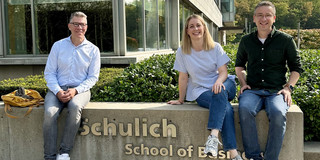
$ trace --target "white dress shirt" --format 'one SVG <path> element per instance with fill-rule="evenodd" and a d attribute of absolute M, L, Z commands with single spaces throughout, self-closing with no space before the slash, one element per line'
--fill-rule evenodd
<path fill-rule="evenodd" d="M 78 93 L 82 93 L 88 90 L 93 87 L 98 80 L 99 75 L 100 71 L 100 53 L 99 48 L 90 42 L 86 38 L 80 45 L 76 46 L 71 42 L 71 37 L 67 37 L 54 43 L 48 57 L 44 73 L 45 79 L 47 83 L 47 87 L 56 95 L 61 89 L 61 85 L 62 86 L 74 87 Z"/>

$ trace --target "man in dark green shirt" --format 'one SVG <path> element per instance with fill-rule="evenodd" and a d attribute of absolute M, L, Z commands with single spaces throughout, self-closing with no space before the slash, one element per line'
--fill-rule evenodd
<path fill-rule="evenodd" d="M 258 142 L 258 138 L 255 120 L 255 116 L 260 110 L 265 109 L 269 119 L 269 129 L 268 138 L 264 155 L 264 159 L 269 160 L 278 160 L 279 155 L 281 148 L 286 126 L 286 114 L 288 109 L 292 102 L 291 95 L 294 86 L 298 80 L 302 70 L 299 55 L 294 41 L 292 37 L 284 33 L 277 30 L 273 24 L 276 18 L 276 11 L 274 5 L 268 1 L 262 1 L 255 8 L 253 19 L 257 27 L 257 31 L 243 37 L 239 45 L 235 67 L 236 71 L 241 87 L 239 99 L 239 113 L 243 144 L 247 158 L 256 160 L 263 159 L 260 153 L 260 146 Z M 288 81 L 286 80 L 287 66 L 290 71 L 290 76 Z M 243 73 L 247 70 L 247 76 Z"/>

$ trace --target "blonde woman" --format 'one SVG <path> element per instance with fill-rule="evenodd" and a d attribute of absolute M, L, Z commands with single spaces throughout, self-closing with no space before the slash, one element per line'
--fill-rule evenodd
<path fill-rule="evenodd" d="M 191 101 L 196 100 L 199 106 L 204 107 L 209 109 L 209 117 L 207 129 L 211 131 L 211 133 L 208 138 L 204 152 L 209 155 L 217 156 L 218 152 L 218 146 L 220 143 L 218 137 L 219 133 L 221 132 L 224 150 L 229 151 L 233 160 L 242 160 L 236 149 L 236 143 L 234 121 L 233 109 L 229 101 L 235 97 L 236 89 L 235 81 L 234 80 L 235 76 L 228 76 L 227 69 L 227 64 L 230 60 L 219 44 L 213 41 L 211 36 L 202 17 L 198 15 L 191 15 L 186 21 L 183 33 L 182 45 L 177 51 L 174 69 L 179 71 L 179 99 L 169 101 L 168 104 L 178 105 L 184 103 L 184 99 Z"/>

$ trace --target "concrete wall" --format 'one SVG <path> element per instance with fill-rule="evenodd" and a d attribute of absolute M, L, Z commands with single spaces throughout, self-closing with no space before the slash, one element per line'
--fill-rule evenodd
<path fill-rule="evenodd" d="M 130 160 L 134 159 L 139 160 L 169 160 L 186 159 L 190 160 L 203 159 L 211 159 L 202 154 L 203 147 L 209 133 L 206 129 L 208 114 L 208 110 L 193 104 L 175 105 L 175 106 L 164 103 L 111 103 L 90 103 L 83 111 L 84 124 L 82 134 L 77 136 L 74 148 L 71 154 L 71 158 L 75 160 Z M 3 104 L 0 104 L 0 160 L 22 160 L 27 159 L 38 160 L 43 159 L 43 142 L 42 133 L 43 107 L 35 108 L 30 115 L 21 119 L 11 119 L 7 117 L 3 111 Z M 303 112 L 296 106 L 291 106 L 287 118 L 287 129 L 282 150 L 280 154 L 280 160 L 303 160 Z M 268 126 L 268 121 L 265 112 L 261 111 L 257 116 L 257 122 L 261 148 L 265 148 Z M 238 147 L 241 154 L 243 151 L 237 105 L 234 104 L 236 131 Z M 26 109 L 20 108 L 15 108 L 14 113 L 22 116 Z M 224 151 L 219 150 L 219 159 L 224 159 L 228 156 Z M 58 124 L 63 124 L 67 112 L 64 110 Z M 62 125 L 59 125 L 59 135 L 61 135 Z M 113 126 L 117 130 L 111 130 Z M 147 154 L 148 149 L 151 153 Z"/>
<path fill-rule="evenodd" d="M 305 142 L 304 145 L 304 159 L 307 160 L 320 160 L 320 141 L 316 142 L 316 141 L 311 142 L 309 141 L 310 142 Z"/>

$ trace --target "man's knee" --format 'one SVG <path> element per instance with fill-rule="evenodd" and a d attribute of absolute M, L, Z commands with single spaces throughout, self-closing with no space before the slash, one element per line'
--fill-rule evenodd
<path fill-rule="evenodd" d="M 69 112 L 71 111 L 78 112 L 76 111 L 81 111 L 82 105 L 78 104 L 79 103 L 75 103 L 72 101 L 71 100 L 68 104 L 68 108 Z"/>
<path fill-rule="evenodd" d="M 58 107 L 50 106 L 51 107 L 45 106 L 44 113 L 44 118 L 47 119 L 57 119 L 57 118 L 59 115 L 59 109 Z"/>
<path fill-rule="evenodd" d="M 69 114 L 76 116 L 81 117 L 82 109 L 85 107 L 81 104 L 77 103 L 74 101 L 70 101 L 68 104 L 68 110 Z"/>
<path fill-rule="evenodd" d="M 249 106 L 253 104 L 244 103 L 246 104 L 242 104 L 240 105 L 239 103 L 238 113 L 239 111 L 239 116 L 240 120 L 246 121 L 245 120 L 251 117 L 255 117 L 257 113 L 256 112 L 256 111 L 251 109 L 253 108 Z"/>
<path fill-rule="evenodd" d="M 43 125 L 46 126 L 51 126 L 55 123 L 56 123 L 59 116 L 59 113 L 57 112 L 52 112 L 45 110 L 44 113 L 44 118 Z"/>
<path fill-rule="evenodd" d="M 271 124 L 279 126 L 283 126 L 285 124 L 286 120 L 286 114 L 281 111 L 277 110 L 276 111 L 270 112 L 268 118 L 269 116 L 269 120 Z"/>

